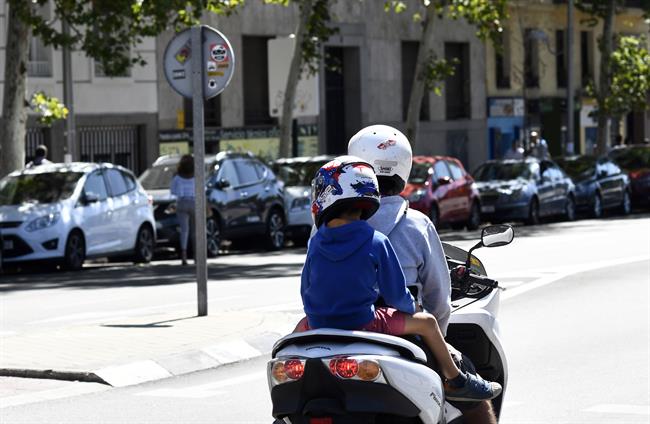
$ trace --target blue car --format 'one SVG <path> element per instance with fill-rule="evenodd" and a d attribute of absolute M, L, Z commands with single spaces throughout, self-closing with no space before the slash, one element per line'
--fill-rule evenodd
<path fill-rule="evenodd" d="M 586 213 L 595 218 L 601 217 L 605 209 L 617 209 L 623 214 L 630 214 L 631 206 L 630 183 L 628 175 L 621 170 L 610 158 L 597 158 L 593 156 L 583 155 L 559 158 L 555 160 L 574 181 L 576 187 L 575 194 L 577 210 Z"/>
<path fill-rule="evenodd" d="M 482 220 L 491 222 L 522 221 L 530 225 L 537 225 L 542 217 L 562 216 L 567 220 L 574 220 L 576 216 L 575 201 L 575 187 L 572 181 L 556 163 L 550 160 L 542 160 L 534 158 L 527 158 L 519 160 L 495 160 L 487 161 L 476 169 L 473 174 L 480 193 Z"/>

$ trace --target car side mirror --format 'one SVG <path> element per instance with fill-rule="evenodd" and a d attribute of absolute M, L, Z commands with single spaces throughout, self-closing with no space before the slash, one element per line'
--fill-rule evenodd
<path fill-rule="evenodd" d="M 215 180 L 214 187 L 221 190 L 231 186 L 228 180 L 222 178 L 216 181 Z"/>
<path fill-rule="evenodd" d="M 448 176 L 444 176 L 446 177 L 441 177 L 436 180 L 437 184 L 441 186 L 444 185 L 448 184 L 451 182 L 451 178 Z"/>
<path fill-rule="evenodd" d="M 494 225 L 483 228 L 481 237 L 481 241 L 484 247 L 497 247 L 506 245 L 511 243 L 514 238 L 514 232 L 513 228 L 509 225 Z"/>
<path fill-rule="evenodd" d="M 84 193 L 82 204 L 87 205 L 94 203 L 99 202 L 99 196 L 93 193 Z"/>

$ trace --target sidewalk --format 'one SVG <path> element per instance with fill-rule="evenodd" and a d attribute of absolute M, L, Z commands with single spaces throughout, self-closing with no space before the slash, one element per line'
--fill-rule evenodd
<path fill-rule="evenodd" d="M 300 317 L 298 313 L 280 312 L 243 312 L 239 311 L 211 312 L 207 317 L 196 317 L 196 311 L 181 311 L 154 315 L 116 319 L 98 324 L 81 325 L 45 331 L 3 336 L 0 342 L 0 376 L 15 376 L 101 382 L 117 387 L 135 384 L 215 367 L 268 354 L 276 340 L 291 331 Z"/>

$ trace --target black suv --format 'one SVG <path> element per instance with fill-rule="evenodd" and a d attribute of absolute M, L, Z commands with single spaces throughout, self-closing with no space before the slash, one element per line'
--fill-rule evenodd
<path fill-rule="evenodd" d="M 233 240 L 249 238 L 257 240 L 260 235 L 266 249 L 277 250 L 284 246 L 286 220 L 282 188 L 271 169 L 250 153 L 221 152 L 205 158 L 206 172 L 206 199 L 209 210 L 206 224 L 208 257 L 218 256 L 221 240 Z M 139 180 L 145 189 L 152 195 L 154 203 L 154 216 L 156 220 L 158 246 L 178 248 L 180 232 L 175 212 L 175 199 L 170 195 L 169 187 L 181 156 L 161 156 L 153 165 L 140 176 Z"/>

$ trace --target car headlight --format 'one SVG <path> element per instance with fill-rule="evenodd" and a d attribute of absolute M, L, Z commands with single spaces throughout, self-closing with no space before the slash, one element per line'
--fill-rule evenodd
<path fill-rule="evenodd" d="M 418 189 L 410 194 L 408 198 L 409 203 L 410 202 L 417 202 L 421 200 L 425 195 L 427 190 L 423 189 Z"/>
<path fill-rule="evenodd" d="M 306 209 L 310 208 L 311 200 L 309 197 L 300 197 L 302 198 L 297 198 L 292 201 L 291 205 L 291 209 Z"/>
<path fill-rule="evenodd" d="M 37 218 L 33 220 L 25 227 L 26 231 L 31 232 L 49 227 L 57 223 L 60 218 L 60 213 L 56 212 L 57 213 L 51 213 L 47 215 Z"/>

